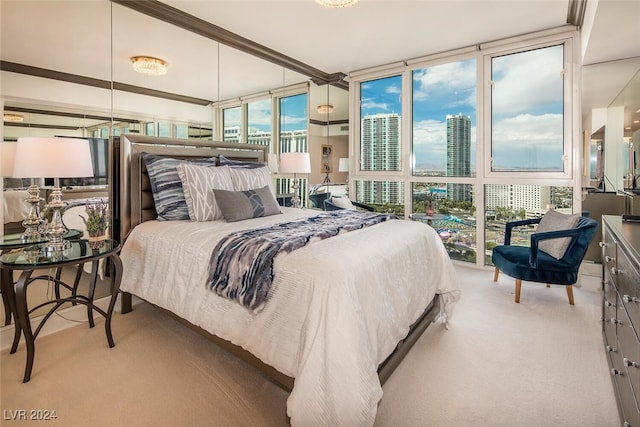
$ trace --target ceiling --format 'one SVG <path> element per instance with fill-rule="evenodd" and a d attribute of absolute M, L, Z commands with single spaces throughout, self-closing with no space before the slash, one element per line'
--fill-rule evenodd
<path fill-rule="evenodd" d="M 1 57 L 3 61 L 150 89 L 213 102 L 279 89 L 287 85 L 310 80 L 307 76 L 215 42 L 210 39 L 143 14 L 121 4 L 105 0 L 83 1 L 30 1 L 2 0 L 0 4 L 1 24 Z M 166 0 L 163 4 L 179 9 L 199 21 L 206 21 L 327 74 L 344 73 L 401 61 L 508 37 L 563 26 L 567 22 L 568 0 L 460 0 L 448 1 L 361 0 L 354 6 L 342 9 L 326 9 L 312 0 L 234 0 Z M 596 64 L 623 58 L 640 57 L 639 2 L 623 0 L 588 0 L 586 17 L 589 33 L 583 43 L 585 64 Z M 592 75 L 586 79 L 585 108 L 608 105 L 619 92 L 623 83 L 613 84 L 612 78 L 600 79 L 595 65 Z M 161 77 L 143 76 L 132 71 L 129 58 L 141 54 L 159 57 L 168 62 L 169 73 Z M 331 86 L 328 101 L 337 107 L 330 120 L 348 117 L 347 93 Z M 311 106 L 325 102 L 327 87 L 312 91 Z"/>

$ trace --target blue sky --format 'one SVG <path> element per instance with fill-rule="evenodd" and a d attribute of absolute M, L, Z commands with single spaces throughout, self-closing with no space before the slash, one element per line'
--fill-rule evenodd
<path fill-rule="evenodd" d="M 492 65 L 494 86 L 492 120 L 494 165 L 501 168 L 556 169 L 561 168 L 562 144 L 562 46 L 548 48 L 495 58 Z M 477 70 L 475 59 L 468 59 L 413 71 L 413 134 L 415 161 L 417 169 L 446 170 L 446 116 L 460 114 L 470 116 L 472 125 L 472 170 L 475 169 L 476 117 L 476 92 Z M 365 82 L 361 86 L 361 114 L 401 113 L 401 76 L 395 76 L 378 80 Z"/>

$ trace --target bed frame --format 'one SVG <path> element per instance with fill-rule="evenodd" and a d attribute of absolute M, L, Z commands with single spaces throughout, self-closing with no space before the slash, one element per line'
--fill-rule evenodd
<path fill-rule="evenodd" d="M 116 155 L 120 178 L 117 187 L 119 195 L 118 214 L 120 221 L 120 239 L 123 244 L 131 230 L 142 222 L 155 219 L 156 215 L 148 174 L 141 156 L 143 152 L 177 158 L 209 157 L 221 155 L 233 160 L 265 162 L 267 158 L 267 147 L 256 145 L 193 140 L 187 140 L 139 136 L 126 136 L 121 139 Z M 429 325 L 433 322 L 439 311 L 438 294 L 411 327 L 407 336 L 399 342 L 391 355 L 378 366 L 378 374 L 381 384 L 385 382 Z M 271 380 L 288 392 L 292 391 L 294 379 L 279 372 L 242 348 L 211 334 L 168 311 L 162 309 L 181 322 L 257 368 Z M 122 293 L 122 314 L 132 311 L 131 293 Z"/>

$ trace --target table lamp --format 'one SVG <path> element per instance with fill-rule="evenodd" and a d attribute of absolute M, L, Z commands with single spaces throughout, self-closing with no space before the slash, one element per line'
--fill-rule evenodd
<path fill-rule="evenodd" d="M 54 178 L 54 187 L 45 208 L 51 210 L 51 218 L 44 230 L 44 234 L 47 239 L 46 250 L 59 251 L 64 249 L 66 245 L 63 236 L 67 230 L 62 221 L 61 211 L 67 204 L 62 199 L 62 195 L 59 178 L 88 177 L 94 176 L 89 144 L 87 140 L 75 138 L 39 137 L 21 137 L 17 142 L 13 176 L 23 178 Z M 37 188 L 35 184 L 31 186 Z"/>
<path fill-rule="evenodd" d="M 300 200 L 298 192 L 299 186 L 299 181 L 296 174 L 305 173 L 307 174 L 311 172 L 310 157 L 308 152 L 291 152 L 289 153 L 282 153 L 280 156 L 280 164 L 279 171 L 282 173 L 294 173 L 292 204 L 292 207 L 296 208 L 300 208 Z"/>

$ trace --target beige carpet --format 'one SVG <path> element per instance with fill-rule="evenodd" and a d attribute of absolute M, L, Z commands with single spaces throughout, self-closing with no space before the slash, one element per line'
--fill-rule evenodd
<path fill-rule="evenodd" d="M 576 306 L 568 305 L 565 288 L 524 283 L 520 305 L 513 302 L 514 285 L 512 279 L 502 275 L 498 284 L 492 283 L 492 271 L 457 267 L 463 293 L 448 330 L 439 325 L 430 327 L 385 385 L 375 426 L 620 426 L 601 336 L 599 279 L 584 277 L 582 287 L 574 290 Z M 24 421 L 10 422 L 10 411 L 38 409 L 57 411 L 57 426 L 285 426 L 287 394 L 250 367 L 156 309 L 145 304 L 135 308 L 133 313 L 116 316 L 113 325 L 116 347 L 107 348 L 102 321 L 93 329 L 82 325 L 38 339 L 32 381 L 21 384 L 26 351 L 22 345 L 14 356 L 2 351 L 0 397 L 3 414 L 2 425 L 30 425 Z M 40 421 L 33 425 L 47 425 Z"/>

